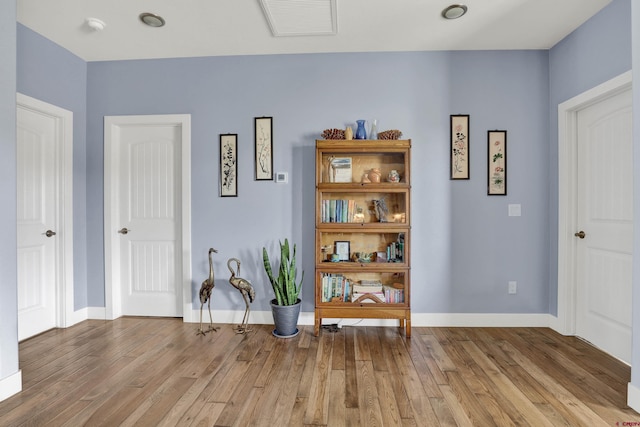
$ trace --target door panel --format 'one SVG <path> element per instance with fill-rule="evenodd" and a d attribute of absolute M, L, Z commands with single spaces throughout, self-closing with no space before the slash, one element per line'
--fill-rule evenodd
<path fill-rule="evenodd" d="M 120 294 L 123 315 L 167 316 L 182 316 L 182 270 L 181 209 L 176 200 L 181 200 L 181 146 L 182 130 L 180 125 L 157 123 L 153 124 L 133 123 L 118 126 L 117 136 L 112 143 L 117 145 L 117 208 L 112 229 L 113 237 L 116 241 L 119 273 L 114 276 L 119 278 Z M 124 228 L 128 229 L 126 233 L 118 232 Z"/>
<path fill-rule="evenodd" d="M 48 237 L 45 234 L 47 230 L 56 228 L 56 147 L 56 119 L 21 107 L 17 111 L 17 192 L 18 290 L 18 335 L 21 340 L 52 328 L 56 326 L 57 305 L 56 278 L 56 236 Z"/>
<path fill-rule="evenodd" d="M 629 363 L 631 356 L 631 290 L 633 215 L 632 171 L 632 137 L 631 92 L 627 91 L 588 107 L 578 112 L 578 229 L 584 231 L 587 236 L 583 239 L 577 238 L 577 280 L 576 333 L 604 350 Z"/>

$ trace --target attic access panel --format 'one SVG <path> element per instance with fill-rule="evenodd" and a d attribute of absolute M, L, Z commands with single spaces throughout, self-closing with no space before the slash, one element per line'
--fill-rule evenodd
<path fill-rule="evenodd" d="M 273 35 L 278 36 L 334 35 L 337 35 L 337 13 L 336 0 L 259 0 Z"/>

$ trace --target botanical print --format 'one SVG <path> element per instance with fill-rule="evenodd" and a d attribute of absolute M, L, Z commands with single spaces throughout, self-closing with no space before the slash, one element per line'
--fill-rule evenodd
<path fill-rule="evenodd" d="M 237 164 L 236 141 L 236 135 L 221 135 L 221 150 L 220 154 L 221 158 L 221 196 L 237 196 Z"/>
<path fill-rule="evenodd" d="M 488 195 L 506 195 L 506 131 L 491 131 L 488 133 L 489 155 Z"/>
<path fill-rule="evenodd" d="M 271 180 L 273 176 L 272 173 L 272 137 L 271 133 L 272 125 L 271 118 L 256 118 L 255 125 L 255 139 L 256 161 L 256 180 Z"/>
<path fill-rule="evenodd" d="M 469 179 L 469 144 L 468 131 L 469 115 L 451 115 L 451 179 Z"/>

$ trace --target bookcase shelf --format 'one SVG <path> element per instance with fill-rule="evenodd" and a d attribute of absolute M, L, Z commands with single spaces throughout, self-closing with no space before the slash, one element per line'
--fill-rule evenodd
<path fill-rule="evenodd" d="M 410 307 L 410 140 L 316 140 L 316 192 L 315 323 L 314 333 L 318 336 L 323 318 L 367 318 L 396 319 L 408 338 L 411 334 Z"/>

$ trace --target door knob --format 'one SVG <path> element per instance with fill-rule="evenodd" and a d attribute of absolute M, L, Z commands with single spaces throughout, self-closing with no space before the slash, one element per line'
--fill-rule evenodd
<path fill-rule="evenodd" d="M 57 232 L 55 232 L 51 230 L 47 230 L 45 233 L 46 237 L 51 237 L 57 234 L 55 233 Z"/>
<path fill-rule="evenodd" d="M 585 232 L 581 230 L 581 231 L 575 233 L 574 236 L 581 238 L 579 239 L 584 239 L 586 235 L 586 233 Z"/>
<path fill-rule="evenodd" d="M 119 230 L 118 229 L 118 233 L 125 235 L 128 234 L 129 230 L 125 227 L 126 228 L 123 228 Z"/>

